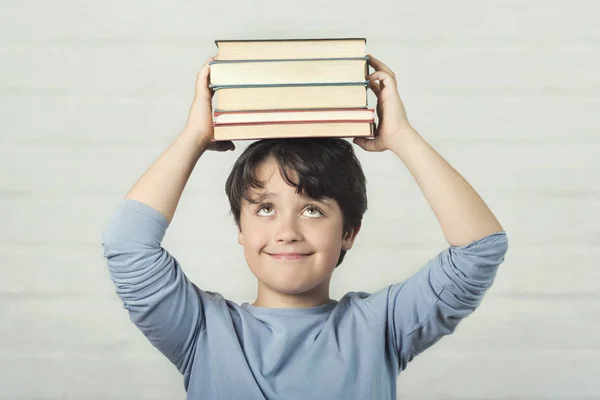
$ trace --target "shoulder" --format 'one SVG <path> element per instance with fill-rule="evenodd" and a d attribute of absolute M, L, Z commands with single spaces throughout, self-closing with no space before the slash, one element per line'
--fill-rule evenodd
<path fill-rule="evenodd" d="M 369 320 L 374 320 L 380 323 L 385 323 L 386 319 L 386 311 L 387 301 L 392 285 L 390 285 L 374 293 L 359 291 L 346 293 L 339 301 L 336 310 L 338 313 L 353 314 Z"/>

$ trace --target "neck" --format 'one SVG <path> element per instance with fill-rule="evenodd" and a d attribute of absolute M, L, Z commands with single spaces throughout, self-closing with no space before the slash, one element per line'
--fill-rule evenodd
<path fill-rule="evenodd" d="M 319 286 L 309 291 L 301 293 L 293 294 L 281 293 L 269 288 L 259 281 L 257 298 L 252 305 L 257 307 L 278 308 L 306 308 L 319 306 L 325 304 L 330 301 L 329 294 L 329 279 Z"/>

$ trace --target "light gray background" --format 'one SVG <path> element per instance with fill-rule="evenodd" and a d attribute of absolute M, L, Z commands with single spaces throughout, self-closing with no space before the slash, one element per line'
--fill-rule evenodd
<path fill-rule="evenodd" d="M 215 50 L 213 39 L 332 37 L 368 37 L 368 50 L 396 70 L 410 119 L 423 136 L 467 178 L 491 207 L 509 234 L 510 250 L 495 283 L 478 311 L 459 326 L 458 331 L 415 359 L 397 381 L 400 399 L 600 399 L 600 265 L 600 188 L 600 77 L 600 6 L 593 0 L 351 2 L 345 1 L 80 1 L 2 0 L 0 7 L 0 269 L 0 399 L 184 399 L 181 376 L 132 326 L 110 283 L 101 250 L 101 232 L 123 195 L 184 126 L 197 69 Z M 334 275 L 332 293 L 335 298 L 353 290 L 374 291 L 407 277 L 447 245 L 437 223 L 414 180 L 394 154 L 367 154 L 357 148 L 367 176 L 370 206 L 355 247 Z M 255 282 L 244 261 L 223 190 L 229 168 L 247 143 L 240 143 L 235 153 L 205 155 L 198 164 L 164 243 L 198 285 L 240 302 L 254 300 Z"/>

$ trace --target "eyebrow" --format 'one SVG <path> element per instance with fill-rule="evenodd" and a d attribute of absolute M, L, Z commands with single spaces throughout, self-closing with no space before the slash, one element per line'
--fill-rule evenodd
<path fill-rule="evenodd" d="M 277 195 L 273 193 L 268 192 L 260 194 L 258 197 L 253 198 L 249 198 L 249 202 L 256 204 L 260 203 L 268 199 L 273 197 L 277 197 Z"/>

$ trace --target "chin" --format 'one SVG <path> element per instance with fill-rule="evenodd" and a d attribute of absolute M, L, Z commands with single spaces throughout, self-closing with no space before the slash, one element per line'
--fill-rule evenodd
<path fill-rule="evenodd" d="M 298 295 L 318 289 L 321 285 L 325 284 L 334 272 L 334 268 L 315 267 L 314 263 L 320 264 L 323 260 L 316 260 L 314 258 L 307 263 L 291 261 L 291 262 L 267 260 L 252 260 L 256 263 L 248 263 L 252 272 L 259 281 L 265 286 L 278 293 L 289 295 Z"/>

